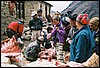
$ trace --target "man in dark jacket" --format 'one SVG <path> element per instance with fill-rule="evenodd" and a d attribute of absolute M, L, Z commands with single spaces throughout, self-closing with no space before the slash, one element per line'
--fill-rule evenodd
<path fill-rule="evenodd" d="M 31 17 L 32 15 L 33 19 L 29 21 L 29 27 L 32 33 L 31 40 L 32 41 L 34 41 L 40 36 L 43 24 L 41 20 L 37 17 L 37 12 L 35 11 L 33 11 Z"/>

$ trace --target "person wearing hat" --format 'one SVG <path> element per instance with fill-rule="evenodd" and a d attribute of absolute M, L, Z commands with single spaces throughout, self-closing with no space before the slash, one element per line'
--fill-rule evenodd
<path fill-rule="evenodd" d="M 67 43 L 70 44 L 73 38 L 75 32 L 78 30 L 76 26 L 76 22 L 77 14 L 74 14 L 69 17 L 70 19 L 71 28 L 70 28 L 67 39 L 66 40 Z"/>
<path fill-rule="evenodd" d="M 24 52 L 24 56 L 26 59 L 27 60 L 32 62 L 37 60 L 38 57 L 39 59 L 38 53 L 39 55 L 40 50 L 41 52 L 43 48 L 42 43 L 44 39 L 44 37 L 43 36 L 39 36 L 36 41 L 29 43 L 29 45 L 25 48 Z"/>
<path fill-rule="evenodd" d="M 37 13 L 36 11 L 33 11 L 31 15 L 33 18 L 33 19 L 29 21 L 29 27 L 32 33 L 31 40 L 32 41 L 34 41 L 40 36 L 43 24 L 41 20 L 38 18 Z"/>
<path fill-rule="evenodd" d="M 77 63 L 82 63 L 88 60 L 92 55 L 92 50 L 95 45 L 94 40 L 94 38 L 88 24 L 89 24 L 89 21 L 88 14 L 79 14 L 76 19 L 76 25 L 78 29 L 78 31 L 76 31 L 73 37 L 73 39 L 70 45 L 70 61 L 79 62 Z"/>
<path fill-rule="evenodd" d="M 90 27 L 91 31 L 92 30 L 95 41 L 95 45 L 96 45 L 93 51 L 94 53 L 95 51 L 98 56 L 99 54 L 99 18 L 97 17 L 93 17 L 90 21 L 89 23 Z"/>
<path fill-rule="evenodd" d="M 70 22 L 70 28 L 67 34 L 66 43 L 66 48 L 65 46 L 66 50 L 65 48 L 66 53 L 65 51 L 65 57 L 63 58 L 67 58 L 68 56 L 67 55 L 70 51 L 70 45 L 71 43 L 75 32 L 78 30 L 76 26 L 76 22 L 77 14 L 72 14 L 74 15 L 69 16 Z M 65 59 L 64 62 L 67 62 Z"/>
<path fill-rule="evenodd" d="M 70 29 L 70 19 L 68 17 L 64 17 L 60 20 L 62 21 L 62 25 L 64 29 L 65 33 L 64 40 L 63 49 L 64 53 L 63 51 L 63 57 L 64 58 L 67 52 L 69 50 L 69 46 L 66 44 L 66 40 L 68 35 L 68 33 Z M 63 62 L 65 62 L 65 60 L 63 59 Z"/>

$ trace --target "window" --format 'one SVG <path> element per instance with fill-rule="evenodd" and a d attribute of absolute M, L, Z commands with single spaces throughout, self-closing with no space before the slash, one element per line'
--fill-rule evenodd
<path fill-rule="evenodd" d="M 45 16 L 47 19 L 47 4 L 45 4 Z"/>
<path fill-rule="evenodd" d="M 16 18 L 22 19 L 21 18 L 25 19 L 25 14 L 24 5 L 24 1 L 17 1 L 16 10 Z"/>
<path fill-rule="evenodd" d="M 42 9 L 42 3 L 40 6 L 40 9 Z"/>

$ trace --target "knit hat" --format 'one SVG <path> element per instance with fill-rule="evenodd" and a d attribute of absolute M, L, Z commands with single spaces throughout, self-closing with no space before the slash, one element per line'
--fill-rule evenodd
<path fill-rule="evenodd" d="M 63 17 L 61 20 L 63 24 L 68 25 L 70 24 L 70 19 L 67 17 Z"/>
<path fill-rule="evenodd" d="M 32 16 L 36 15 L 38 13 L 35 11 L 33 11 L 31 15 Z"/>
<path fill-rule="evenodd" d="M 89 24 L 90 19 L 88 18 L 88 14 L 79 14 L 76 19 L 76 21 L 77 21 L 82 24 L 85 25 L 85 24 Z"/>
<path fill-rule="evenodd" d="M 74 21 L 76 21 L 76 19 L 78 15 L 76 14 L 72 14 L 74 15 L 69 16 L 70 19 Z"/>
<path fill-rule="evenodd" d="M 99 26 L 99 18 L 98 17 L 94 17 L 90 20 L 89 24 L 90 24 L 94 25 Z"/>

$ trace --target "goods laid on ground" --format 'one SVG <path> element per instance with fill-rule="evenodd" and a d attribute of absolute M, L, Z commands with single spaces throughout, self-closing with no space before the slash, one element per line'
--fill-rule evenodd
<path fill-rule="evenodd" d="M 9 58 L 2 55 L 1 56 L 1 63 L 10 64 L 11 62 Z"/>
<path fill-rule="evenodd" d="M 1 56 L 1 67 L 19 67 L 17 65 L 13 64 L 11 64 L 10 58 L 6 57 L 2 55 Z"/>
<path fill-rule="evenodd" d="M 19 67 L 17 65 L 13 64 L 5 64 L 1 63 L 1 67 Z"/>
<path fill-rule="evenodd" d="M 68 63 L 67 62 L 67 66 L 72 67 L 86 67 L 84 64 L 71 61 Z"/>
<path fill-rule="evenodd" d="M 41 59 L 48 59 L 48 61 L 52 61 L 51 60 L 56 58 L 56 54 L 54 49 L 52 48 L 48 48 L 50 49 L 45 49 L 45 50 L 40 52 L 39 55 Z"/>
<path fill-rule="evenodd" d="M 56 54 L 55 49 L 51 48 L 43 50 L 44 51 L 39 52 L 39 56 L 37 60 L 32 62 L 26 60 L 26 59 L 23 55 L 23 53 L 22 53 L 20 48 L 18 47 L 18 43 L 16 43 L 16 41 L 15 37 L 10 38 L 12 39 L 8 38 L 7 39 L 2 41 L 1 44 L 1 67 L 99 67 L 99 56 L 95 53 L 93 53 L 91 57 L 85 62 L 81 63 L 73 62 L 74 61 L 69 61 L 70 55 L 70 53 L 67 54 L 64 59 L 66 60 L 64 61 L 68 61 L 70 62 L 63 63 L 57 60 L 56 58 Z M 33 44 L 37 43 L 35 42 L 31 44 L 29 45 L 31 46 Z"/>
<path fill-rule="evenodd" d="M 37 61 L 33 62 L 30 63 L 25 65 L 24 67 L 58 67 L 54 64 L 52 63 L 54 62 L 49 62 L 48 60 L 42 59 L 43 60 L 39 59 Z"/>
<path fill-rule="evenodd" d="M 12 64 L 12 60 L 13 61 L 17 60 L 15 58 L 21 54 L 21 50 L 18 45 L 19 44 L 16 40 L 14 36 L 10 39 L 11 38 L 7 38 L 7 39 L 2 41 L 1 44 L 1 57 L 2 55 L 1 60 L 2 58 L 1 62 L 1 66 L 4 67 L 19 67 L 16 65 Z"/>
<path fill-rule="evenodd" d="M 14 36 L 10 39 L 9 38 L 3 41 L 2 40 L 1 47 L 1 53 L 21 53 L 21 51 L 19 47 L 18 48 L 18 44 Z"/>
<path fill-rule="evenodd" d="M 93 53 L 91 57 L 85 62 L 81 63 L 76 63 L 78 62 L 71 61 L 65 64 L 62 63 L 57 61 L 57 63 L 56 61 L 57 66 L 62 67 L 67 67 L 65 66 L 74 67 L 99 67 L 99 56 L 95 53 Z M 67 57 L 69 55 L 68 53 Z M 68 57 L 67 58 L 68 60 Z"/>

